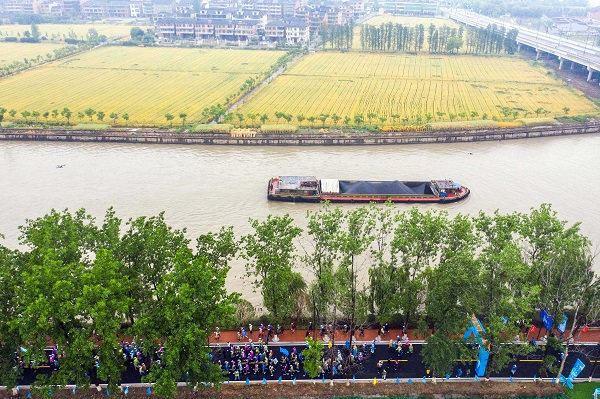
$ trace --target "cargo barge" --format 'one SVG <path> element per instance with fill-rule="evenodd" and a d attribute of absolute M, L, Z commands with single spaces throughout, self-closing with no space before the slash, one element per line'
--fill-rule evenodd
<path fill-rule="evenodd" d="M 449 203 L 458 201 L 467 197 L 470 193 L 469 189 L 451 180 L 409 181 L 366 181 L 327 179 L 318 179 L 313 176 L 277 176 L 269 180 L 267 196 L 269 200 L 275 201 L 298 202 L 317 202 L 328 201 L 334 203 L 356 203 L 383 202 L 390 201 L 396 203 Z"/>

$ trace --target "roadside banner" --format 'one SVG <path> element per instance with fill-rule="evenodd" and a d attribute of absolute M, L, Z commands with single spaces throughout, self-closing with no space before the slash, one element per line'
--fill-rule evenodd
<path fill-rule="evenodd" d="M 552 328 L 554 321 L 553 319 L 548 312 L 544 309 L 542 309 L 540 313 L 540 317 L 544 325 L 549 332 L 553 329 Z"/>
<path fill-rule="evenodd" d="M 559 330 L 562 334 L 563 333 L 566 331 L 566 326 L 568 318 L 565 313 L 562 314 L 562 319 L 561 323 L 557 326 L 558 332 Z"/>
<path fill-rule="evenodd" d="M 568 377 L 566 379 L 565 377 L 561 375 L 560 378 L 560 382 L 564 384 L 562 385 L 566 385 L 571 389 L 573 389 L 572 381 L 578 376 L 583 369 L 584 369 L 585 365 L 580 359 L 577 359 L 577 360 L 570 373 Z"/>

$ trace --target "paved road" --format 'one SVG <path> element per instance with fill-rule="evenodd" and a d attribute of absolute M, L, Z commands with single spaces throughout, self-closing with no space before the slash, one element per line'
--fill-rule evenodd
<path fill-rule="evenodd" d="M 382 378 L 382 374 L 377 370 L 377 364 L 381 359 L 387 372 L 387 379 L 394 379 L 398 378 L 405 381 L 409 379 L 419 380 L 426 376 L 431 377 L 422 363 L 420 353 L 423 347 L 421 343 L 413 344 L 413 353 L 405 353 L 399 357 L 396 351 L 390 350 L 387 343 L 377 344 L 375 352 L 371 355 L 370 350 L 366 351 L 365 359 L 362 364 L 354 366 L 348 373 L 334 376 L 337 379 L 353 378 L 362 379 Z M 517 365 L 514 378 L 532 378 L 540 375 L 541 360 L 545 352 L 540 348 L 535 352 L 512 362 L 504 370 L 491 376 L 510 378 L 512 366 Z M 589 376 L 596 362 L 583 354 L 591 354 L 592 359 L 596 359 L 596 345 L 582 345 L 573 347 L 567 360 L 566 373 L 570 371 L 577 358 L 581 358 L 586 365 L 580 376 L 585 378 Z M 290 380 L 294 377 L 299 380 L 308 379 L 304 374 L 302 369 L 293 376 L 282 374 L 281 362 L 276 366 L 272 378 L 267 368 L 265 373 L 259 370 L 259 374 L 254 374 L 252 367 L 248 374 L 240 373 L 240 380 L 245 381 L 247 377 L 251 381 L 264 379 L 276 380 L 281 376 L 283 380 Z M 459 375 L 464 379 L 468 377 L 473 378 L 476 362 L 463 362 L 463 363 L 455 367 L 451 377 L 455 378 Z M 303 343 L 299 342 L 295 344 L 272 345 L 268 347 L 276 357 L 280 357 L 282 347 L 291 354 L 295 346 L 299 353 L 304 347 Z M 141 383 L 141 375 L 130 364 L 123 376 L 123 384 Z M 52 368 L 43 368 L 35 371 L 26 369 L 21 385 L 27 385 L 32 382 L 37 374 L 43 374 L 51 372 Z M 228 348 L 225 344 L 220 347 L 215 347 L 213 351 L 214 355 L 213 362 L 230 360 Z M 335 347 L 343 353 L 344 359 L 348 353 L 342 345 Z M 235 380 L 233 373 L 227 374 L 231 382 Z M 594 370 L 594 377 L 600 375 L 600 370 Z M 331 376 L 329 372 L 325 378 L 329 380 Z"/>

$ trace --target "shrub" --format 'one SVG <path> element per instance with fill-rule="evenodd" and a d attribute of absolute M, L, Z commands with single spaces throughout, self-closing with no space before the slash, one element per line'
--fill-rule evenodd
<path fill-rule="evenodd" d="M 401 126 L 383 126 L 381 129 L 382 132 L 418 132 L 432 130 L 426 125 L 403 125 Z"/>
<path fill-rule="evenodd" d="M 7 37 L 3 40 L 6 42 L 17 42 L 18 40 L 18 38 L 16 37 Z"/>
<path fill-rule="evenodd" d="M 201 133 L 216 133 L 229 134 L 233 127 L 233 125 L 227 124 L 200 124 L 195 127 L 194 132 Z"/>
<path fill-rule="evenodd" d="M 511 128 L 523 126 L 523 123 L 522 123 L 518 121 L 501 121 L 503 122 L 498 122 L 498 128 Z"/>
<path fill-rule="evenodd" d="M 515 121 L 519 122 L 524 126 L 550 125 L 555 124 L 557 124 L 557 122 L 554 118 L 548 117 L 545 117 L 541 118 L 528 118 L 518 119 Z"/>
<path fill-rule="evenodd" d="M 262 125 L 260 129 L 261 132 L 265 133 L 284 134 L 291 133 L 295 133 L 298 129 L 298 127 L 294 125 L 284 124 L 274 124 L 270 125 Z"/>
<path fill-rule="evenodd" d="M 498 128 L 499 123 L 493 120 L 472 120 L 470 121 L 444 122 L 433 122 L 429 124 L 432 130 L 436 131 L 443 130 L 449 130 L 453 131 L 462 130 L 474 130 L 483 129 Z"/>

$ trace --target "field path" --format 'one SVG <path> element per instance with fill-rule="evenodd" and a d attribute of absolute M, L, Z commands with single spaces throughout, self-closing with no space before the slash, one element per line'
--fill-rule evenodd
<path fill-rule="evenodd" d="M 286 70 L 290 65 L 294 63 L 301 58 L 307 54 L 300 54 L 292 59 L 285 67 L 281 67 L 276 71 L 272 74 L 266 78 L 258 85 L 252 90 L 234 103 L 226 109 L 226 114 L 230 114 L 245 103 L 249 98 L 268 85 L 272 81 Z M 210 123 L 218 123 L 214 121 Z"/>

